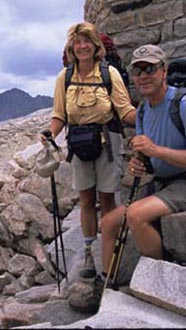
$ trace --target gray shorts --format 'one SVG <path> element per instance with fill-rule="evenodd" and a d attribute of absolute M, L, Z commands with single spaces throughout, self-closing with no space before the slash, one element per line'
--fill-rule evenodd
<path fill-rule="evenodd" d="M 174 179 L 169 181 L 169 180 L 163 182 L 159 181 L 153 181 L 154 183 L 154 191 L 155 191 L 154 195 L 161 199 L 164 203 L 165 202 L 168 206 L 174 213 L 186 211 L 186 175 L 185 178 L 180 178 Z"/>
<path fill-rule="evenodd" d="M 101 155 L 97 160 L 88 162 L 84 162 L 74 155 L 72 161 L 73 184 L 73 188 L 78 191 L 82 191 L 91 188 L 95 186 L 98 191 L 108 193 L 113 193 L 121 189 L 121 160 L 119 156 L 120 145 L 121 139 L 119 135 L 120 134 L 109 132 L 111 141 L 112 149 L 114 160 L 113 162 L 109 162 L 107 152 L 105 145 L 103 145 L 103 149 Z"/>

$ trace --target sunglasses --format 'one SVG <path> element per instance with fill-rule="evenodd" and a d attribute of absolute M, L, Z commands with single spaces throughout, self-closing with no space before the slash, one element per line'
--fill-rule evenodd
<path fill-rule="evenodd" d="M 163 63 L 162 63 L 158 65 L 153 64 L 149 64 L 143 67 L 135 66 L 134 65 L 131 69 L 131 74 L 134 76 L 140 76 L 142 72 L 144 72 L 148 74 L 148 75 L 152 75 L 156 73 L 159 68 L 163 67 Z"/>

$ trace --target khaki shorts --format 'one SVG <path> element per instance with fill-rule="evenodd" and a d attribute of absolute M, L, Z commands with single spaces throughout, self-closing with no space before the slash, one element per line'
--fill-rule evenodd
<path fill-rule="evenodd" d="M 153 181 L 154 187 L 154 193 L 152 192 L 153 195 L 161 199 L 174 213 L 186 211 L 186 177 L 184 178 L 178 178 L 173 180 L 162 182 Z"/>
<path fill-rule="evenodd" d="M 118 133 L 109 132 L 111 141 L 112 149 L 114 160 L 113 162 L 109 162 L 107 152 L 105 145 L 103 145 L 103 149 L 101 155 L 97 160 L 89 162 L 84 162 L 74 155 L 72 161 L 73 183 L 73 188 L 78 191 L 82 191 L 91 188 L 95 186 L 98 191 L 108 193 L 113 193 L 121 188 L 121 160 L 119 156 L 119 152 L 121 139 Z"/>

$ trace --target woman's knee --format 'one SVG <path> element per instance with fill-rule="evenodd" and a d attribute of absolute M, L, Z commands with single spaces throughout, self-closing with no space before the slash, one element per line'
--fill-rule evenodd
<path fill-rule="evenodd" d="M 86 191 L 80 192 L 80 205 L 81 209 L 85 209 L 87 208 L 89 209 L 95 207 L 96 203 L 96 195 L 94 190 L 88 190 Z"/>
<path fill-rule="evenodd" d="M 101 206 L 101 211 L 103 216 L 114 209 L 116 206 L 115 202 L 114 193 L 99 193 L 100 204 Z"/>
<path fill-rule="evenodd" d="M 118 228 L 121 224 L 122 216 L 124 213 L 124 206 L 119 206 L 112 211 L 108 213 L 104 216 L 102 217 L 100 225 L 101 227 L 101 231 L 103 234 L 106 233 L 110 235 L 115 235 L 115 233 L 118 229 Z"/>

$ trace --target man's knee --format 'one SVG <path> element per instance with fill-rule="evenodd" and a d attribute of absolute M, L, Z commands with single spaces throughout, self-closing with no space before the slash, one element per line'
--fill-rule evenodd
<path fill-rule="evenodd" d="M 110 216 L 108 212 L 107 214 L 102 217 L 100 222 L 101 232 L 104 233 L 109 231 L 110 229 L 110 224 L 109 220 Z"/>
<path fill-rule="evenodd" d="M 144 224 L 144 220 L 146 219 L 142 218 L 142 214 L 140 210 L 135 203 L 134 203 L 130 205 L 127 210 L 127 221 L 129 228 L 133 231 L 137 230 Z"/>

